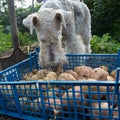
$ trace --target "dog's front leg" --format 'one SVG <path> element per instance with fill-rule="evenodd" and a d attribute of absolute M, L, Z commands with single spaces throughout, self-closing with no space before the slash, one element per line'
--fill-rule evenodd
<path fill-rule="evenodd" d="M 65 47 L 67 55 L 68 54 L 80 54 L 84 53 L 82 54 L 86 53 L 85 47 L 82 37 L 80 35 L 76 35 L 75 29 L 75 25 L 73 21 L 71 19 L 71 22 L 67 25 L 67 29 L 65 31 L 64 29 L 63 36 L 63 40 L 65 43 Z"/>

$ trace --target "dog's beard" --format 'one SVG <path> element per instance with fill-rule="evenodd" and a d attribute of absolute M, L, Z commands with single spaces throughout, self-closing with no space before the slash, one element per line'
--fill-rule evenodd
<path fill-rule="evenodd" d="M 55 67 L 65 65 L 63 64 L 67 63 L 67 59 L 65 55 L 64 49 L 62 48 L 63 47 L 56 44 L 52 44 L 48 46 L 47 46 L 43 44 L 41 44 L 40 47 L 40 52 L 39 56 L 40 66 L 44 67 L 45 68 Z"/>

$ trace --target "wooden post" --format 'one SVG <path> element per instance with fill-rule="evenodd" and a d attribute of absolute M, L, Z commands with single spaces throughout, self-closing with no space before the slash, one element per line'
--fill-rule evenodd
<path fill-rule="evenodd" d="M 8 8 L 9 14 L 9 18 L 11 30 L 12 38 L 13 49 L 16 50 L 14 49 L 19 48 L 19 43 L 17 31 L 17 26 L 16 15 L 14 3 L 14 0 L 7 0 Z"/>

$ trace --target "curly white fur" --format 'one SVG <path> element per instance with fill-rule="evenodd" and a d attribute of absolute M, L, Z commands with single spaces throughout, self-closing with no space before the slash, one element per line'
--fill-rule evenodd
<path fill-rule="evenodd" d="M 86 4 L 77 0 L 47 0 L 41 7 L 37 13 L 34 13 L 28 16 L 27 18 L 23 20 L 23 24 L 30 29 L 30 30 L 32 34 L 33 29 L 35 29 L 38 39 L 40 42 L 40 65 L 42 66 L 62 64 L 66 63 L 67 61 L 65 54 L 66 51 L 66 53 L 82 54 L 85 53 L 91 53 L 90 43 L 91 39 L 91 19 L 90 12 Z M 65 52 L 64 51 L 62 44 L 62 41 L 64 41 L 65 47 Z"/>

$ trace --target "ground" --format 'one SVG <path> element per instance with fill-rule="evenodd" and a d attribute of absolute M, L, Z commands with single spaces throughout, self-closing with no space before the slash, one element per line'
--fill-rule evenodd
<path fill-rule="evenodd" d="M 23 52 L 27 54 L 32 51 L 33 51 L 38 47 L 38 43 L 34 43 L 34 44 L 22 47 L 19 48 L 23 51 Z M 10 49 L 10 50 L 4 52 L 0 52 L 0 58 L 3 58 L 8 57 L 12 54 L 13 50 L 14 49 Z"/>

